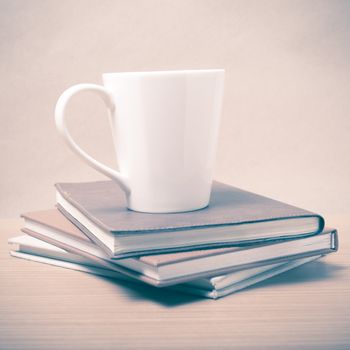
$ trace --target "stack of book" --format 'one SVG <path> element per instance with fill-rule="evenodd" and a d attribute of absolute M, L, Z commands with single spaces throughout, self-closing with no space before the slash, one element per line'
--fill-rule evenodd
<path fill-rule="evenodd" d="M 12 246 L 11 255 L 25 259 L 114 278 L 128 280 L 195 294 L 216 299 L 336 251 L 338 243 L 336 230 L 325 228 L 323 218 L 317 214 L 265 197 L 217 182 L 213 183 L 210 205 L 204 209 L 191 212 L 168 214 L 151 214 L 134 212 L 127 209 L 123 193 L 117 185 L 111 181 L 84 183 L 61 183 L 56 185 L 57 208 L 23 214 L 25 224 L 22 230 L 25 234 L 8 240 Z"/>

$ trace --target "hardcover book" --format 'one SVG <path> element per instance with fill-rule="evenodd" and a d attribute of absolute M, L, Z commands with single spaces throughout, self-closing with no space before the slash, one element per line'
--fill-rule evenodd
<path fill-rule="evenodd" d="M 241 247 L 206 249 L 175 253 L 161 254 L 121 259 L 112 259 L 60 213 L 56 209 L 51 210 L 24 214 L 25 224 L 23 231 L 29 235 L 87 259 L 96 261 L 105 268 L 122 273 L 132 278 L 138 279 L 146 283 L 161 287 L 178 284 L 197 279 L 221 275 L 244 269 L 273 264 L 286 262 L 291 259 L 296 259 L 329 253 L 337 249 L 337 234 L 335 230 L 327 229 L 320 234 L 291 240 L 286 240 L 270 243 L 263 243 Z"/>
<path fill-rule="evenodd" d="M 58 209 L 107 253 L 111 258 L 122 258 L 141 255 L 182 251 L 197 249 L 249 244 L 295 238 L 320 233 L 324 227 L 324 220 L 320 215 L 262 196 L 227 185 L 218 182 L 214 182 L 209 206 L 204 209 L 191 212 L 164 214 L 151 214 L 134 212 L 126 208 L 124 194 L 114 182 L 110 181 L 84 183 L 62 183 L 56 185 Z"/>
<path fill-rule="evenodd" d="M 184 292 L 209 298 L 216 299 L 238 291 L 255 284 L 320 258 L 321 256 L 317 255 L 306 258 L 291 260 L 287 262 L 267 265 L 234 272 L 229 274 L 208 278 L 200 279 L 177 285 L 167 288 L 177 291 Z M 50 244 L 27 235 L 10 238 L 9 242 L 13 247 L 10 253 L 12 256 L 28 260 L 60 267 L 108 277 L 114 279 L 132 281 L 138 283 L 138 281 L 127 277 L 128 276 L 106 268 L 94 260 L 90 260 L 75 254 L 69 253 L 62 249 Z"/>

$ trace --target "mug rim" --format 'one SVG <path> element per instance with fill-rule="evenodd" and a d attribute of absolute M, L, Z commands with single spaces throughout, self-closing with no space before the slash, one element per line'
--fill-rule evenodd
<path fill-rule="evenodd" d="M 128 72 L 130 71 L 124 72 L 115 72 L 103 73 L 102 75 L 103 77 L 107 77 L 123 75 L 150 75 L 181 74 L 186 74 L 207 73 L 218 73 L 220 72 L 225 73 L 225 69 L 186 69 L 184 70 L 175 70 L 153 71 L 146 71 Z"/>

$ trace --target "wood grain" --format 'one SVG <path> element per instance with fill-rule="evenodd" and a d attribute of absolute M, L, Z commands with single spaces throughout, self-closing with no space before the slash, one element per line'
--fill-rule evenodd
<path fill-rule="evenodd" d="M 329 223 L 339 228 L 340 251 L 321 261 L 312 263 L 222 299 L 214 301 L 152 288 L 147 286 L 137 286 L 130 283 L 113 281 L 109 279 L 13 258 L 9 256 L 8 238 L 19 233 L 21 220 L 7 220 L 1 222 L 0 267 L 0 349 L 159 349 L 226 348 L 245 349 L 249 348 L 288 349 L 350 349 L 350 218 L 333 216 Z"/>

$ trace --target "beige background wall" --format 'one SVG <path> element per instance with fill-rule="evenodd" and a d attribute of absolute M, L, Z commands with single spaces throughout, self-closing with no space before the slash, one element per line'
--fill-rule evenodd
<path fill-rule="evenodd" d="M 104 178 L 76 158 L 66 147 L 58 136 L 53 121 L 53 112 L 56 99 L 65 88 L 79 82 L 101 83 L 101 72 L 195 68 L 226 68 L 225 98 L 216 169 L 217 179 L 326 214 L 345 213 L 349 211 L 350 147 L 350 1 L 163 1 L 159 0 L 141 1 L 14 1 L 0 0 L 0 66 L 1 92 L 0 96 L 1 126 L 0 130 L 1 182 L 0 208 L 2 217 L 17 216 L 20 212 L 48 207 L 54 204 L 53 183 L 60 181 L 79 181 Z M 73 135 L 98 159 L 113 165 L 113 156 L 105 111 L 100 101 L 84 94 L 72 103 L 70 123 Z"/>

